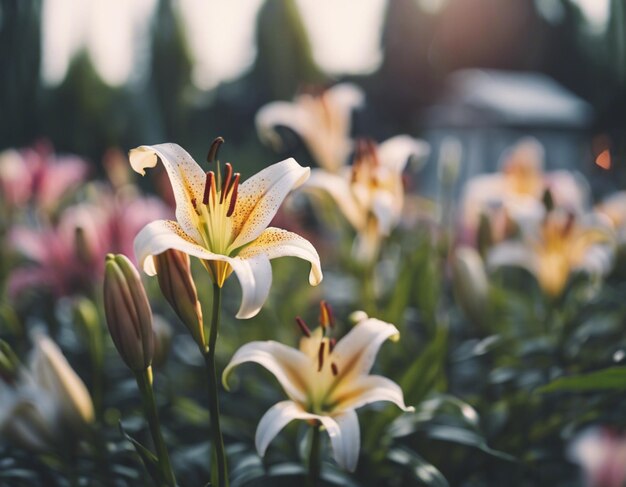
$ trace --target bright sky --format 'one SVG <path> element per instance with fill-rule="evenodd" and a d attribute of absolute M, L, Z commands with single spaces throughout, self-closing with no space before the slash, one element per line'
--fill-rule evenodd
<path fill-rule="evenodd" d="M 87 49 L 99 74 L 110 85 L 122 85 L 132 74 L 137 48 L 148 33 L 156 0 L 43 0 L 43 52 L 42 69 L 44 81 L 52 85 L 61 82 L 73 55 L 81 48 Z M 179 8 L 186 30 L 187 39 L 194 59 L 193 81 L 200 89 L 209 89 L 221 82 L 237 78 L 253 63 L 256 52 L 254 41 L 256 16 L 263 0 L 178 0 L 176 4 Z M 374 70 L 381 62 L 380 36 L 386 0 L 296 0 L 311 40 L 314 56 L 321 68 L 332 74 L 365 73 Z"/>
<path fill-rule="evenodd" d="M 586 16 L 592 31 L 595 32 L 602 33 L 605 29 L 609 20 L 610 10 L 610 0 L 574 0 L 574 3 L 577 3 Z"/>

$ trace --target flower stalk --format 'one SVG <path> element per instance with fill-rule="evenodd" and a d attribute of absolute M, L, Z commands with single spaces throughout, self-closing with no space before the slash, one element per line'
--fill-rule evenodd
<path fill-rule="evenodd" d="M 216 345 L 218 336 L 219 328 L 221 305 L 221 287 L 216 283 L 213 284 L 213 301 L 212 316 L 209 334 L 209 340 L 208 349 L 203 353 L 208 377 L 209 389 L 209 406 L 212 440 L 213 444 L 212 467 L 217 469 L 217 474 L 216 478 L 218 487 L 228 487 L 228 481 L 227 465 L 221 429 L 220 420 L 218 388 L 217 374 L 215 358 Z"/>
<path fill-rule="evenodd" d="M 152 368 L 149 367 L 141 371 L 135 371 L 135 376 L 137 384 L 141 394 L 145 414 L 148 421 L 151 434 L 156 450 L 163 479 L 169 487 L 174 487 L 177 485 L 166 446 L 162 436 L 152 384 Z"/>
<path fill-rule="evenodd" d="M 321 466 L 321 457 L 320 453 L 321 439 L 321 425 L 316 422 L 312 427 L 310 448 L 308 470 L 307 487 L 317 487 L 320 478 Z"/>

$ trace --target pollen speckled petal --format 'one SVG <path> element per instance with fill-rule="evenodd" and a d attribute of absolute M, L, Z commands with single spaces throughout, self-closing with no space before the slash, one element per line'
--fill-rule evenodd
<path fill-rule="evenodd" d="M 303 184 L 309 177 L 310 169 L 300 166 L 292 157 L 264 169 L 241 184 L 233 217 L 233 231 L 236 237 L 231 246 L 232 249 L 236 249 L 253 241 L 265 230 L 275 215 L 288 193 Z"/>
<path fill-rule="evenodd" d="M 183 148 L 176 144 L 167 143 L 151 146 L 141 146 L 130 151 L 129 156 L 131 167 L 141 175 L 145 175 L 145 169 L 155 167 L 160 159 L 167 172 L 176 202 L 176 219 L 185 232 L 196 240 L 200 239 L 196 226 L 196 220 L 192 200 L 201 201 L 204 192 L 205 174 L 203 170 Z"/>
<path fill-rule="evenodd" d="M 302 237 L 292 232 L 286 230 L 273 227 L 269 227 L 252 243 L 243 250 L 238 256 L 242 258 L 248 258 L 260 254 L 266 255 L 270 260 L 275 258 L 291 256 L 300 258 L 311 263 L 311 269 L 309 277 L 309 281 L 311 285 L 317 285 L 321 282 L 323 277 L 318 253 L 310 242 Z"/>

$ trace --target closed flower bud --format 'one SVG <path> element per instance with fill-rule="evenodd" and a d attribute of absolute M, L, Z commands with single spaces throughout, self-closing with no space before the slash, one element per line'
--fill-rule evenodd
<path fill-rule="evenodd" d="M 187 327 L 195 341 L 203 351 L 206 347 L 201 306 L 198 297 L 196 287 L 191 274 L 189 256 L 183 252 L 174 249 L 170 249 L 156 256 L 155 261 L 159 285 L 163 294 L 185 326 Z"/>
<path fill-rule="evenodd" d="M 122 254 L 115 255 L 109 254 L 106 258 L 104 285 L 104 305 L 107 324 L 114 343 L 120 355 L 127 365 L 134 371 L 142 371 L 151 366 L 154 350 L 154 334 L 152 322 L 152 314 L 148 300 L 138 272 L 132 263 Z"/>
<path fill-rule="evenodd" d="M 476 324 L 479 324 L 485 317 L 485 313 L 488 303 L 488 298 L 489 284 L 482 259 L 477 251 L 471 247 L 458 247 L 455 252 L 452 264 L 453 284 L 455 295 L 459 304 L 466 316 Z"/>

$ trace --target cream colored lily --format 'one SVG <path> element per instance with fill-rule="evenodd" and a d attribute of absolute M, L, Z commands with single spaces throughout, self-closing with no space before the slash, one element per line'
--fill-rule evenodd
<path fill-rule="evenodd" d="M 284 199 L 290 191 L 304 183 L 309 176 L 310 169 L 301 166 L 291 158 L 267 167 L 240 185 L 240 174 L 233 174 L 231 164 L 226 164 L 222 179 L 212 171 L 205 173 L 186 151 L 176 144 L 163 144 L 152 146 L 142 146 L 130 152 L 130 163 L 134 170 L 143 175 L 146 168 L 155 167 L 160 159 L 168 174 L 176 200 L 176 221 L 158 220 L 150 223 L 140 231 L 135 240 L 135 252 L 138 263 L 148 275 L 156 275 L 154 256 L 170 249 L 176 249 L 200 259 L 209 272 L 215 283 L 221 287 L 228 276 L 234 271 L 242 287 L 242 301 L 237 318 L 249 318 L 257 314 L 267 298 L 272 280 L 270 259 L 286 256 L 294 256 L 311 262 L 310 285 L 318 285 L 322 279 L 319 257 L 315 249 L 308 241 L 296 234 L 268 226 Z"/>
<path fill-rule="evenodd" d="M 544 150 L 542 144 L 536 139 L 528 137 L 522 139 L 503 154 L 500 172 L 475 176 L 468 181 L 463 192 L 461 206 L 462 212 L 461 217 L 464 234 L 468 235 L 467 240 L 473 240 L 482 214 L 489 216 L 493 213 L 510 217 L 523 227 L 537 225 L 546 213 L 542 199 L 546 189 L 550 190 L 555 205 L 575 213 L 581 213 L 587 204 L 589 189 L 585 180 L 578 174 L 563 170 L 544 172 Z"/>
<path fill-rule="evenodd" d="M 401 219 L 404 201 L 404 189 L 402 174 L 410 157 L 424 158 L 429 153 L 429 146 L 424 142 L 405 135 L 400 135 L 389 139 L 379 145 L 369 140 L 360 140 L 357 144 L 353 166 L 345 166 L 340 174 L 333 174 L 323 170 L 313 170 L 310 178 L 303 187 L 310 191 L 325 193 L 335 200 L 339 209 L 357 233 L 353 251 L 355 258 L 362 262 L 370 262 L 376 257 L 382 239 L 390 234 Z"/>
<path fill-rule="evenodd" d="M 559 211 L 551 211 L 546 217 L 536 233 L 527 233 L 522 241 L 506 241 L 491 248 L 487 256 L 488 266 L 493 267 L 512 265 L 524 267 L 535 275 L 542 289 L 549 295 L 555 297 L 560 295 L 573 271 L 582 270 L 594 275 L 604 275 L 610 270 L 614 254 L 615 236 L 611 228 L 600 221 L 580 222 L 570 213 Z"/>
<path fill-rule="evenodd" d="M 35 347 L 32 355 L 29 369 L 24 368 L 19 370 L 17 381 L 12 384 L 5 384 L 0 381 L 0 435 L 6 435 L 13 441 L 23 447 L 35 451 L 49 451 L 66 439 L 68 427 L 77 435 L 81 434 L 85 425 L 94 422 L 94 410 L 91 398 L 85 385 L 67 361 L 54 341 L 43 335 L 37 335 L 35 339 Z"/>
<path fill-rule="evenodd" d="M 237 351 L 223 373 L 223 383 L 227 388 L 228 377 L 234 367 L 246 362 L 255 362 L 263 366 L 276 377 L 289 399 L 275 404 L 261 419 L 256 432 L 256 447 L 259 455 L 263 456 L 270 442 L 288 423 L 295 419 L 320 422 L 329 434 L 335 459 L 342 468 L 352 471 L 356 468 L 360 447 L 360 433 L 356 409 L 370 403 L 380 401 L 390 401 L 405 411 L 414 411 L 405 405 L 402 391 L 396 383 L 384 377 L 369 374 L 380 346 L 387 338 L 398 339 L 399 333 L 395 326 L 376 319 L 365 317 L 338 342 L 326 336 L 322 327 L 311 333 L 300 321 L 305 336 L 301 339 L 299 350 L 271 341 L 247 343 Z"/>
<path fill-rule="evenodd" d="M 350 138 L 352 109 L 362 105 L 364 98 L 362 91 L 354 84 L 342 83 L 316 93 L 305 93 L 298 95 L 292 103 L 280 101 L 270 103 L 259 110 L 256 117 L 256 124 L 259 137 L 277 149 L 281 147 L 282 141 L 275 128 L 282 125 L 291 128 L 301 137 L 319 166 L 330 172 L 337 172 L 343 167 L 353 145 Z"/>

